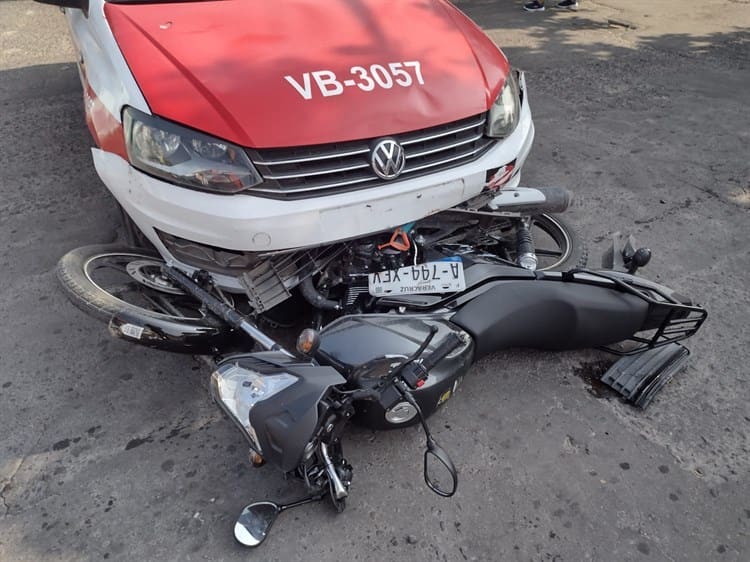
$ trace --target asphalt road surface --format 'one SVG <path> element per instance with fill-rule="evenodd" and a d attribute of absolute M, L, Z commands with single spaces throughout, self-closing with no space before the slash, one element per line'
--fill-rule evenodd
<path fill-rule="evenodd" d="M 750 142 L 750 6 L 747 1 L 582 1 L 578 13 L 522 14 L 519 1 L 463 1 L 458 4 L 491 33 L 516 65 L 526 70 L 538 137 L 525 173 L 525 185 L 564 185 L 577 193 L 577 204 L 568 214 L 597 256 L 614 230 L 632 232 L 655 253 L 644 275 L 669 284 L 709 308 L 710 320 L 693 342 L 691 363 L 643 413 L 592 387 L 591 378 L 601 374 L 613 359 L 595 351 L 558 354 L 519 351 L 497 354 L 477 364 L 457 394 L 431 421 L 438 438 L 460 467 L 460 489 L 452 500 L 435 497 L 421 482 L 421 434 L 415 429 L 380 434 L 354 429 L 345 447 L 356 474 L 347 511 L 338 517 L 324 504 L 284 513 L 261 551 L 247 552 L 231 537 L 234 518 L 249 501 L 292 497 L 300 490 L 269 468 L 249 469 L 242 437 L 211 402 L 206 391 L 207 369 L 192 358 L 144 350 L 109 337 L 105 327 L 77 310 L 65 299 L 54 277 L 54 264 L 63 253 L 77 246 L 113 241 L 119 234 L 115 206 L 93 171 L 74 58 L 59 12 L 27 1 L 0 1 L 0 341 L 0 561 L 89 560 L 469 560 L 746 560 L 750 559 L 749 343 Z"/>

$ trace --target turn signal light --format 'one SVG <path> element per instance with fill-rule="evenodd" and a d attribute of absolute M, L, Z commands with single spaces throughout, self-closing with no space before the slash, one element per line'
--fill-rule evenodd
<path fill-rule="evenodd" d="M 265 462 L 264 458 L 259 454 L 251 449 L 249 452 L 249 459 L 251 464 L 256 468 L 262 466 Z"/>
<path fill-rule="evenodd" d="M 315 330 L 308 328 L 300 333 L 296 343 L 296 349 L 301 354 L 308 357 L 314 355 L 320 345 L 320 338 L 319 333 Z"/>

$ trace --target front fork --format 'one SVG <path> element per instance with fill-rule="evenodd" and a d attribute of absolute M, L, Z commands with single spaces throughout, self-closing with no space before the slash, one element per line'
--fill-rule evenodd
<path fill-rule="evenodd" d="M 325 469 L 328 476 L 332 498 L 335 500 L 340 500 L 348 496 L 348 488 L 344 483 L 341 478 L 328 451 L 328 446 L 324 443 L 320 443 L 319 447 L 321 456 L 325 465 Z M 342 460 L 345 464 L 346 462 L 342 456 Z"/>
<path fill-rule="evenodd" d="M 303 460 L 297 470 L 304 480 L 309 495 L 323 497 L 327 494 L 336 510 L 341 513 L 344 509 L 352 478 L 352 467 L 344 457 L 341 441 L 346 426 L 354 411 L 349 400 L 340 401 L 333 399 L 322 402 L 322 407 L 327 410 L 323 415 L 323 421 L 314 439 L 309 443 L 303 456 Z"/>
<path fill-rule="evenodd" d="M 328 480 L 329 492 L 330 498 L 335 509 L 340 513 L 346 508 L 346 499 L 351 482 L 353 472 L 352 467 L 343 456 L 343 452 L 340 444 L 330 449 L 325 443 L 320 443 L 319 447 L 322 460 L 325 464 L 325 470 Z"/>
<path fill-rule="evenodd" d="M 314 451 L 307 460 L 303 461 L 297 470 L 298 475 L 304 480 L 306 491 L 310 497 L 315 497 L 321 500 L 328 496 L 337 512 L 342 512 L 345 508 L 352 477 L 352 467 L 343 456 L 343 452 L 340 442 L 328 443 L 322 441 L 317 444 Z"/>

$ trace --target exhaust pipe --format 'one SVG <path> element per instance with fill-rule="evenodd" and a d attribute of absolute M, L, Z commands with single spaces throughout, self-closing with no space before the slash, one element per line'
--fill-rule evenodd
<path fill-rule="evenodd" d="M 569 190 L 561 187 L 546 187 L 530 188 L 519 187 L 515 188 L 503 188 L 487 205 L 494 211 L 519 213 L 523 215 L 533 215 L 545 213 L 561 213 L 568 209 L 573 199 L 572 194 Z"/>

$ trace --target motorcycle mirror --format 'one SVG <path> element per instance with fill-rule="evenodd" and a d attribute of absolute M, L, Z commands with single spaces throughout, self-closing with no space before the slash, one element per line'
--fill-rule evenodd
<path fill-rule="evenodd" d="M 424 457 L 424 478 L 427 485 L 432 491 L 443 497 L 450 497 L 455 494 L 458 482 L 457 471 L 448 454 L 432 439 L 428 439 L 427 446 Z"/>
<path fill-rule="evenodd" d="M 244 546 L 255 547 L 261 544 L 265 539 L 269 531 L 282 509 L 278 504 L 268 501 L 264 501 L 251 504 L 244 508 L 237 521 L 234 528 L 234 534 L 237 541 Z"/>

